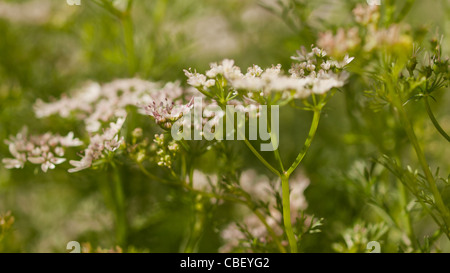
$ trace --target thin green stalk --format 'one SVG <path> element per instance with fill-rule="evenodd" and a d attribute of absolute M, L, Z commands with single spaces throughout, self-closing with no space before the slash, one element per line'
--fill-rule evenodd
<path fill-rule="evenodd" d="M 305 141 L 304 145 L 302 149 L 295 160 L 292 164 L 290 168 L 286 171 L 286 175 L 289 177 L 290 174 L 296 169 L 303 159 L 307 152 L 311 144 L 317 130 L 320 118 L 321 112 L 321 110 L 315 108 L 313 118 L 307 139 Z"/>
<path fill-rule="evenodd" d="M 199 240 L 200 240 L 206 219 L 205 210 L 204 212 L 204 207 L 201 200 L 197 198 L 197 194 L 191 194 L 192 207 L 193 215 L 191 231 L 187 244 L 185 248 L 185 253 L 192 253 L 195 249 Z M 193 161 L 192 157 L 188 169 L 188 182 L 181 182 L 184 184 L 187 184 L 192 188 L 194 184 L 193 177 L 194 168 L 193 167 Z M 186 179 L 185 175 L 182 176 L 182 181 Z M 186 165 L 186 160 L 184 160 L 183 164 Z M 186 166 L 184 168 L 186 171 Z"/>
<path fill-rule="evenodd" d="M 269 233 L 272 237 L 277 246 L 282 253 L 286 253 L 286 249 L 282 245 L 273 229 L 269 226 L 263 215 L 257 210 L 254 207 L 253 203 L 249 198 L 244 196 L 246 200 L 239 199 L 232 196 L 215 194 L 216 193 L 210 193 L 197 190 L 192 187 L 184 181 L 180 181 L 180 183 L 175 183 L 158 177 L 152 174 L 147 170 L 145 168 L 142 163 L 138 163 L 138 165 L 143 174 L 150 178 L 150 179 L 158 181 L 165 184 L 176 186 L 180 186 L 191 192 L 210 198 L 214 198 L 242 204 L 246 206 L 251 209 L 264 225 L 267 229 Z"/>
<path fill-rule="evenodd" d="M 404 19 L 411 9 L 413 7 L 415 0 L 406 0 L 406 2 L 403 7 L 398 14 L 397 18 L 395 20 L 397 23 Z"/>
<path fill-rule="evenodd" d="M 129 13 L 125 13 L 121 18 L 121 21 L 123 28 L 124 39 L 125 47 L 129 69 L 130 76 L 134 76 L 137 70 L 136 63 L 135 47 L 134 42 L 134 31 L 132 19 Z"/>
<path fill-rule="evenodd" d="M 188 176 L 188 182 L 190 187 L 193 187 L 194 185 L 193 177 L 194 169 L 194 163 L 195 157 L 193 156 L 191 156 L 189 161 Z M 183 180 L 187 177 L 183 176 Z"/>
<path fill-rule="evenodd" d="M 441 231 L 445 231 L 446 229 L 444 226 L 429 206 L 422 200 L 424 199 L 419 196 L 418 190 L 414 188 L 418 186 L 410 180 L 408 177 L 398 172 L 397 172 L 390 166 L 382 163 L 382 165 L 386 168 L 399 179 L 408 190 L 413 194 L 416 199 L 421 205 L 428 215 L 430 215 L 434 221 L 439 227 Z M 444 232 L 444 233 L 450 241 L 450 235 L 448 232 Z M 394 221 L 393 221 L 396 226 L 398 226 L 396 222 Z"/>
<path fill-rule="evenodd" d="M 192 232 L 184 251 L 184 253 L 193 253 L 200 238 L 202 234 L 204 219 L 203 215 L 202 217 L 201 215 L 200 220 L 196 221 L 194 221 L 194 224 Z"/>
<path fill-rule="evenodd" d="M 145 168 L 142 164 L 143 163 L 138 163 L 138 165 L 140 169 L 144 174 L 145 175 L 149 178 L 156 181 L 160 182 L 164 184 L 178 185 L 178 183 L 171 183 L 171 182 L 157 176 L 151 173 L 147 170 Z"/>
<path fill-rule="evenodd" d="M 103 8 L 107 11 L 112 15 L 116 17 L 117 18 L 121 18 L 122 14 L 122 12 L 115 8 L 111 2 L 107 0 L 93 0 L 94 3 Z"/>
<path fill-rule="evenodd" d="M 116 209 L 115 211 L 116 221 L 116 237 L 118 245 L 122 246 L 126 246 L 127 234 L 127 222 L 125 208 L 125 200 L 120 172 L 114 163 L 111 163 L 113 170 L 113 184 L 114 188 L 112 192 L 113 192 L 114 201 Z"/>
<path fill-rule="evenodd" d="M 408 203 L 407 193 L 405 187 L 401 181 L 398 181 L 398 186 L 400 193 L 400 205 L 403 211 L 404 215 L 404 221 L 406 222 L 407 234 L 410 239 L 412 244 L 414 248 L 417 248 L 417 240 L 414 231 L 411 216 L 409 212 L 407 207 Z"/>
<path fill-rule="evenodd" d="M 190 235 L 184 251 L 186 253 L 193 253 L 202 234 L 203 229 L 206 218 L 205 212 L 202 204 L 198 204 L 195 199 L 196 199 L 196 195 L 193 195 L 193 197 L 194 217 L 192 223 L 191 233 Z"/>
<path fill-rule="evenodd" d="M 269 104 L 268 107 L 268 112 L 269 114 L 267 120 L 267 127 L 271 136 L 271 141 L 273 145 L 274 151 L 273 150 L 275 158 L 279 165 L 280 165 L 281 173 L 284 173 L 285 171 L 281 158 L 279 151 L 279 141 L 276 135 L 272 134 L 271 121 L 271 108 Z M 277 143 L 277 147 L 275 150 L 275 143 Z"/>
<path fill-rule="evenodd" d="M 296 241 L 291 222 L 290 207 L 290 197 L 289 180 L 288 182 L 289 176 L 284 174 L 281 178 L 282 186 L 282 194 L 283 216 L 284 224 L 286 235 L 287 235 L 291 251 L 291 253 L 296 253 L 298 252 L 297 247 L 297 241 Z"/>
<path fill-rule="evenodd" d="M 286 172 L 285 171 L 281 158 L 280 154 L 279 153 L 279 149 L 275 149 L 274 152 L 275 158 L 278 163 L 280 166 L 282 173 Z"/>
<path fill-rule="evenodd" d="M 246 134 L 242 135 L 242 132 L 239 130 L 237 130 L 237 132 L 241 139 L 243 139 L 245 143 L 247 146 L 251 151 L 259 160 L 261 162 L 272 172 L 279 177 L 281 176 L 281 173 L 273 167 L 270 163 L 266 161 L 263 157 L 253 146 L 249 141 L 245 135 Z M 225 106 L 226 105 L 222 105 L 222 110 L 226 111 Z M 231 120 L 230 119 L 229 115 L 226 115 L 226 119 L 229 120 Z"/>
<path fill-rule="evenodd" d="M 254 209 L 253 211 L 254 213 L 263 224 L 266 228 L 269 233 L 273 239 L 274 241 L 281 253 L 286 253 L 286 250 L 284 246 L 282 245 L 274 231 L 268 224 L 265 218 L 264 217 L 258 210 Z"/>
<path fill-rule="evenodd" d="M 437 130 L 446 140 L 450 142 L 450 137 L 443 129 L 438 122 L 433 113 L 430 106 L 428 96 L 425 96 L 424 99 L 427 113 L 431 120 L 433 124 Z"/>
<path fill-rule="evenodd" d="M 126 12 L 129 13 L 131 10 L 133 4 L 133 0 L 129 0 L 127 4 Z"/>
<path fill-rule="evenodd" d="M 315 108 L 313 118 L 309 132 L 306 140 L 302 149 L 293 163 L 289 169 L 281 175 L 282 187 L 282 196 L 283 214 L 283 218 L 285 230 L 289 243 L 291 250 L 291 252 L 296 253 L 297 251 L 297 242 L 292 228 L 290 210 L 290 200 L 289 177 L 291 173 L 296 169 L 303 159 L 307 152 L 311 144 L 317 130 L 320 118 L 321 110 L 320 108 Z"/>
<path fill-rule="evenodd" d="M 187 167 L 186 158 L 186 154 L 183 154 L 181 157 L 181 179 L 185 179 L 187 174 Z"/>
<path fill-rule="evenodd" d="M 397 108 L 405 130 L 409 139 L 413 146 L 417 157 L 427 180 L 434 198 L 436 206 L 441 214 L 441 216 L 445 224 L 446 228 L 445 233 L 447 233 L 450 226 L 450 214 L 448 209 L 445 205 L 443 201 L 440 193 L 437 187 L 434 177 L 426 160 L 425 155 L 419 143 L 412 126 L 411 122 L 408 117 L 406 112 L 401 103 L 397 103 Z"/>
<path fill-rule="evenodd" d="M 259 212 L 257 207 L 255 207 L 250 195 L 244 191 L 241 195 L 246 199 L 245 205 L 250 209 L 252 210 L 255 215 L 256 215 L 266 228 L 273 239 L 275 243 L 279 249 L 281 253 L 285 253 L 287 252 L 285 248 L 281 243 L 278 237 L 274 231 L 267 222 L 265 218 L 261 212 L 260 211 Z"/>
<path fill-rule="evenodd" d="M 137 163 L 144 175 L 145 175 L 151 179 L 167 185 L 176 186 L 180 186 L 185 189 L 194 193 L 199 194 L 206 197 L 220 199 L 238 203 L 246 204 L 246 202 L 245 201 L 231 196 L 214 194 L 215 193 L 210 193 L 197 190 L 192 187 L 187 183 L 186 182 L 181 180 L 177 181 L 170 181 L 156 176 L 152 174 L 147 170 L 145 168 L 141 163 Z"/>
<path fill-rule="evenodd" d="M 274 168 L 271 164 L 266 161 L 262 156 L 251 144 L 245 136 L 242 137 L 244 137 L 244 141 L 247 146 L 258 159 L 272 172 L 279 177 L 281 176 L 280 172 Z"/>
<path fill-rule="evenodd" d="M 129 72 L 133 77 L 137 70 L 135 50 L 134 39 L 134 31 L 132 19 L 131 15 L 131 11 L 133 3 L 133 0 L 129 0 L 127 3 L 126 10 L 122 12 L 122 11 L 114 7 L 111 1 L 105 0 L 93 0 L 94 3 L 108 11 L 113 16 L 120 20 L 123 29 L 124 41 Z"/>
<path fill-rule="evenodd" d="M 397 183 L 400 194 L 399 199 L 400 206 L 402 210 L 403 215 L 403 224 L 406 225 L 406 234 L 410 240 L 414 249 L 420 248 L 420 244 L 416 238 L 413 226 L 411 215 L 408 209 L 408 198 L 407 189 L 404 183 L 401 179 L 397 179 Z M 396 148 L 397 160 L 401 166 L 401 157 L 403 149 L 403 145 L 397 145 Z M 397 225 L 399 228 L 401 226 Z"/>

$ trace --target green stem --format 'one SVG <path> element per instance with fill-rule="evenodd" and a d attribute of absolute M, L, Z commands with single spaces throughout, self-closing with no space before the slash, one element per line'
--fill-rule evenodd
<path fill-rule="evenodd" d="M 193 187 L 193 176 L 194 170 L 192 167 L 191 170 L 189 172 L 189 186 L 192 187 Z"/>
<path fill-rule="evenodd" d="M 413 7 L 415 0 L 406 0 L 406 2 L 403 7 L 400 11 L 396 19 L 395 20 L 397 23 L 404 19 L 405 17 L 411 9 Z"/>
<path fill-rule="evenodd" d="M 203 206 L 203 204 L 196 202 L 196 195 L 193 195 L 194 209 L 195 212 L 190 235 L 184 251 L 186 253 L 193 253 L 199 241 L 202 234 L 203 229 L 206 218 L 205 212 Z"/>
<path fill-rule="evenodd" d="M 186 154 L 182 154 L 181 159 L 181 179 L 185 179 L 186 177 L 187 171 Z"/>
<path fill-rule="evenodd" d="M 204 208 L 201 198 L 197 198 L 199 194 L 191 194 L 193 216 L 191 228 L 191 231 L 188 242 L 185 248 L 185 253 L 192 253 L 195 249 L 201 237 L 204 226 L 206 219 Z M 193 163 L 194 159 L 192 157 L 188 168 L 188 182 L 182 182 L 182 184 L 187 184 L 192 188 L 194 184 L 193 178 L 193 174 L 194 170 Z M 184 174 L 182 177 L 182 181 L 185 181 L 186 177 Z M 184 164 L 186 164 L 186 160 L 184 160 Z"/>
<path fill-rule="evenodd" d="M 112 15 L 116 17 L 117 18 L 121 18 L 122 14 L 122 12 L 115 8 L 111 2 L 107 0 L 93 0 L 94 3 L 103 8 L 107 11 Z"/>
<path fill-rule="evenodd" d="M 446 140 L 450 142 L 450 137 L 443 129 L 438 122 L 433 113 L 430 106 L 428 96 L 425 96 L 424 99 L 427 113 L 431 120 L 433 124 L 438 131 Z"/>
<path fill-rule="evenodd" d="M 244 139 L 244 141 L 247 146 L 251 151 L 259 160 L 261 162 L 272 172 L 279 177 L 281 176 L 280 172 L 273 167 L 270 163 L 266 161 L 263 157 L 253 146 L 249 141 L 245 135 L 244 133 L 244 136 L 240 130 L 237 130 L 237 134 L 239 135 L 241 139 Z M 226 111 L 225 106 L 225 104 L 221 106 L 223 110 Z M 226 115 L 226 119 L 229 120 L 231 120 L 230 119 L 229 115 Z"/>
<path fill-rule="evenodd" d="M 136 72 L 136 57 L 135 53 L 134 36 L 134 32 L 132 19 L 129 13 L 125 13 L 121 18 L 121 22 L 123 27 L 124 39 L 126 54 L 130 76 L 134 76 Z"/>
<path fill-rule="evenodd" d="M 271 164 L 266 161 L 262 156 L 251 144 L 244 135 L 244 141 L 245 143 L 255 156 L 265 165 L 268 169 L 279 177 L 281 176 L 280 172 L 274 168 Z"/>
<path fill-rule="evenodd" d="M 404 219 L 406 223 L 407 233 L 408 237 L 409 237 L 413 247 L 417 249 L 417 240 L 414 231 L 411 216 L 409 212 L 407 207 L 408 205 L 408 198 L 407 193 L 405 187 L 401 181 L 398 181 L 398 186 L 400 193 L 400 205 L 403 211 L 404 215 Z"/>
<path fill-rule="evenodd" d="M 245 200 L 231 196 L 227 195 L 222 195 L 200 191 L 195 189 L 184 181 L 180 181 L 180 183 L 175 183 L 158 177 L 150 173 L 142 164 L 143 163 L 138 163 L 138 165 L 143 174 L 150 178 L 150 179 L 158 181 L 165 184 L 176 186 L 180 186 L 187 190 L 200 195 L 210 198 L 214 198 L 228 201 L 245 205 L 250 209 L 251 209 L 264 225 L 267 229 L 269 233 L 272 237 L 277 246 L 282 253 L 286 253 L 286 249 L 282 245 L 273 229 L 269 226 L 263 215 L 257 210 L 255 208 L 252 201 L 248 196 L 244 196 Z"/>
<path fill-rule="evenodd" d="M 402 173 L 400 173 L 394 170 L 390 165 L 381 163 L 381 164 L 400 180 L 407 189 L 413 194 L 416 199 L 421 205 L 426 212 L 428 214 L 432 217 L 433 221 L 438 225 L 440 229 L 447 237 L 450 241 L 450 234 L 447 232 L 443 232 L 447 230 L 435 214 L 430 208 L 427 203 L 425 203 L 419 192 L 422 191 L 418 189 L 418 187 L 417 183 L 412 182 L 416 180 L 416 178 L 412 179 Z M 398 226 L 396 222 L 392 221 L 396 226 Z"/>
<path fill-rule="evenodd" d="M 290 199 L 289 178 L 290 174 L 296 169 L 303 159 L 307 152 L 311 144 L 317 130 L 320 118 L 321 111 L 320 107 L 314 109 L 314 113 L 313 118 L 309 132 L 306 140 L 302 149 L 293 163 L 289 169 L 281 175 L 282 187 L 282 195 L 283 215 L 284 225 L 286 234 L 288 238 L 289 243 L 291 250 L 291 252 L 296 253 L 297 251 L 297 242 L 292 228 L 290 210 Z"/>
<path fill-rule="evenodd" d="M 125 48 L 126 52 L 126 56 L 128 63 L 129 72 L 132 77 L 135 74 L 137 69 L 136 64 L 136 60 L 134 40 L 134 35 L 133 24 L 131 16 L 131 11 L 133 3 L 133 0 L 129 0 L 127 3 L 126 10 L 123 12 L 114 7 L 111 1 L 105 0 L 93 0 L 93 2 L 106 10 L 118 19 L 119 19 L 122 25 L 123 29 Z"/>
<path fill-rule="evenodd" d="M 127 4 L 126 12 L 129 13 L 131 10 L 133 4 L 133 0 L 129 0 Z"/>
<path fill-rule="evenodd" d="M 290 168 L 286 171 L 286 175 L 288 176 L 296 169 L 303 159 L 307 152 L 311 144 L 317 130 L 320 118 L 321 110 L 319 109 L 315 109 L 314 112 L 313 118 L 307 139 L 305 141 L 304 145 L 302 149 L 295 160 L 292 164 Z"/>
<path fill-rule="evenodd" d="M 285 248 L 281 243 L 277 235 L 267 222 L 264 216 L 257 208 L 254 204 L 249 194 L 245 192 L 244 191 L 242 195 L 246 200 L 247 201 L 245 204 L 248 208 L 252 210 L 255 215 L 256 215 L 266 228 L 273 239 L 275 243 L 279 249 L 281 253 L 286 253 L 286 249 Z"/>
<path fill-rule="evenodd" d="M 167 185 L 174 186 L 180 186 L 185 189 L 194 193 L 207 197 L 220 199 L 238 203 L 246 204 L 246 202 L 245 201 L 235 197 L 227 195 L 222 195 L 211 193 L 205 192 L 198 190 L 197 190 L 192 187 L 187 183 L 186 182 L 181 180 L 177 181 L 170 181 L 156 176 L 152 174 L 140 163 L 138 163 L 138 165 L 143 173 L 145 175 L 149 178 L 151 179 Z"/>
<path fill-rule="evenodd" d="M 397 103 L 397 108 L 399 112 L 403 125 L 409 139 L 412 143 L 417 157 L 428 182 L 435 201 L 436 206 L 441 214 L 441 216 L 445 224 L 446 230 L 443 232 L 447 233 L 450 226 L 450 214 L 448 209 L 445 205 L 443 201 L 440 193 L 436 184 L 434 177 L 426 160 L 425 155 L 419 143 L 412 126 L 411 122 L 408 117 L 406 112 L 401 103 Z"/>
<path fill-rule="evenodd" d="M 266 220 L 262 214 L 258 210 L 254 209 L 253 211 L 255 215 L 256 215 L 266 228 L 273 239 L 274 241 L 281 253 L 286 253 L 286 250 L 284 246 L 282 245 L 274 231 L 268 224 Z"/>
<path fill-rule="evenodd" d="M 284 226 L 285 230 L 289 243 L 291 249 L 291 253 L 297 253 L 297 244 L 293 230 L 291 222 L 290 207 L 290 197 L 289 180 L 288 182 L 289 176 L 284 174 L 281 178 L 282 186 L 282 196 L 283 214 Z"/>
<path fill-rule="evenodd" d="M 116 221 L 116 238 L 118 245 L 122 246 L 122 247 L 126 246 L 127 234 L 127 222 L 125 208 L 125 200 L 120 172 L 114 163 L 111 163 L 113 170 L 113 197 L 116 209 L 115 211 Z"/>
<path fill-rule="evenodd" d="M 267 127 L 269 130 L 269 131 L 271 138 L 271 142 L 273 146 L 274 150 L 274 155 L 276 160 L 280 166 L 281 172 L 282 173 L 286 172 L 285 171 L 281 158 L 279 151 L 279 141 L 276 135 L 274 134 L 272 134 L 271 121 L 271 107 L 272 106 L 268 105 L 268 110 Z M 277 148 L 275 150 L 275 146 L 276 144 Z"/>

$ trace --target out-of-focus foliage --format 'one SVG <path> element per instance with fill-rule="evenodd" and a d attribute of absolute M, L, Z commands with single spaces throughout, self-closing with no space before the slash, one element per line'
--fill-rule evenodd
<path fill-rule="evenodd" d="M 234 59 L 240 68 L 257 64 L 264 68 L 280 63 L 287 71 L 292 61 L 290 57 L 303 45 L 318 44 L 334 57 L 353 56 L 346 85 L 337 92 L 322 111 L 321 122 L 310 149 L 296 173 L 292 186 L 303 187 L 296 199 L 304 195 L 308 206 L 299 206 L 296 225 L 300 252 L 367 252 L 366 246 L 369 241 L 380 241 L 382 252 L 450 252 L 450 244 L 441 207 L 437 206 L 408 132 L 404 128 L 406 117 L 399 114 L 398 108 L 404 109 L 424 154 L 445 206 L 450 208 L 450 145 L 436 127 L 437 122 L 444 132 L 450 133 L 450 98 L 446 57 L 450 55 L 450 4 L 445 0 L 421 1 L 382 1 L 377 13 L 366 22 L 363 14 L 355 18 L 352 12 L 358 4 L 367 5 L 365 1 L 323 0 L 312 1 L 294 0 L 183 0 L 125 1 L 81 0 L 81 6 L 69 6 L 65 1 L 49 0 L 0 1 L 0 159 L 10 157 L 10 151 L 3 141 L 16 134 L 26 125 L 29 131 L 39 135 L 50 131 L 83 136 L 82 126 L 77 121 L 54 117 L 38 120 L 33 109 L 36 100 L 53 101 L 90 80 L 104 84 L 116 79 L 135 77 L 156 82 L 180 81 L 182 86 L 187 86 L 183 69 L 206 70 L 209 64 L 227 58 Z M 157 155 L 162 140 L 153 138 L 162 131 L 134 109 L 129 109 L 126 134 L 127 150 L 117 157 L 129 160 L 118 165 L 115 173 L 106 167 L 70 174 L 62 168 L 43 174 L 37 165 L 23 170 L 0 168 L 0 252 L 65 252 L 68 241 L 84 242 L 82 252 L 156 252 L 279 251 L 266 233 L 262 231 L 263 240 L 256 240 L 252 220 L 244 206 L 193 194 L 186 188 L 158 182 L 152 176 L 164 178 L 170 170 L 149 168 L 150 176 L 141 171 L 141 158 Z M 264 191 L 274 192 L 271 199 L 258 204 L 262 214 L 281 227 L 282 200 L 276 179 L 241 142 L 222 142 L 193 160 L 194 168 L 202 172 L 192 174 L 194 181 L 202 181 L 204 186 L 216 183 L 227 189 L 245 181 Z M 285 164 L 293 162 L 307 136 L 312 113 L 292 108 L 282 108 L 280 112 L 280 153 Z M 114 182 L 118 175 L 122 178 L 125 210 L 121 212 L 110 197 L 115 194 Z M 127 223 L 125 238 L 120 238 L 115 228 L 120 212 Z M 235 248 L 227 248 L 225 230 L 242 237 Z M 127 10 L 127 2 L 132 2 L 129 11 L 118 17 L 101 3 L 110 3 L 116 10 Z M 272 156 L 267 156 L 268 163 L 277 165 Z M 201 142 L 195 149 L 202 150 Z"/>

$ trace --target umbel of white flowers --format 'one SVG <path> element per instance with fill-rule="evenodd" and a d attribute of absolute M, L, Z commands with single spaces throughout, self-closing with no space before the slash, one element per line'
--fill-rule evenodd
<path fill-rule="evenodd" d="M 260 105 L 257 107 L 251 107 L 245 108 L 241 106 L 227 105 L 224 112 L 220 106 L 214 104 L 203 107 L 203 101 L 202 97 L 194 97 L 193 102 L 189 103 L 187 108 L 185 105 L 179 106 L 173 106 L 172 112 L 181 117 L 171 125 L 171 134 L 173 139 L 178 141 L 182 139 L 189 140 L 200 140 L 204 139 L 209 140 L 244 140 L 246 137 L 246 121 L 249 121 L 248 139 L 253 140 L 257 140 L 259 135 L 259 139 L 265 141 L 270 140 L 270 143 L 261 143 L 261 151 L 273 151 L 278 148 L 279 130 L 279 105 L 270 105 L 271 132 L 268 129 L 268 112 L 267 105 Z M 225 116 L 226 120 L 225 133 L 223 132 Z M 203 123 L 204 117 L 211 118 Z M 235 127 L 235 113 L 237 117 Z"/>
<path fill-rule="evenodd" d="M 69 172 L 74 172 L 90 168 L 95 161 L 123 147 L 124 140 L 118 134 L 125 120 L 128 106 L 139 106 L 139 114 L 150 115 L 159 126 L 167 131 L 171 131 L 175 139 L 211 139 L 242 140 L 246 135 L 245 118 L 248 114 L 249 125 L 248 138 L 252 140 L 257 139 L 259 132 L 259 139 L 272 142 L 262 144 L 261 150 L 270 151 L 277 148 L 279 122 L 277 105 L 281 105 L 293 99 L 303 99 L 313 95 L 324 95 L 330 90 L 344 85 L 346 74 L 342 69 L 354 59 L 347 56 L 341 61 L 331 59 L 324 50 L 314 47 L 308 52 L 302 47 L 293 58 L 294 62 L 288 74 L 283 73 L 279 64 L 263 70 L 257 64 L 249 67 L 246 74 L 242 73 L 240 68 L 234 65 L 234 61 L 226 59 L 219 63 L 212 63 L 209 70 L 204 74 L 184 70 L 191 88 L 182 88 L 178 82 L 162 84 L 134 78 L 130 79 L 118 79 L 106 84 L 90 83 L 79 89 L 52 102 L 37 101 L 34 106 L 36 117 L 41 118 L 56 115 L 62 118 L 72 117 L 83 122 L 90 137 L 88 145 L 80 154 L 81 159 L 68 161 L 73 167 Z M 28 136 L 26 130 L 22 132 L 6 141 L 13 158 L 3 158 L 2 162 L 6 168 L 23 168 L 26 162 L 41 165 L 41 169 L 45 172 L 66 161 L 65 148 L 79 146 L 85 144 L 71 133 L 64 137 L 57 134 L 48 133 L 36 136 Z M 213 95 L 218 86 L 228 90 L 230 98 L 225 104 L 219 103 Z M 267 132 L 267 112 L 271 109 L 271 133 Z M 196 88 L 203 96 L 196 99 L 206 99 L 204 104 L 192 97 Z M 224 118 L 233 116 L 226 120 L 225 134 L 223 130 Z M 188 126 L 193 126 L 193 138 Z M 235 113 L 237 117 L 237 124 L 233 124 Z M 267 104 L 268 97 L 273 99 Z M 261 119 L 258 127 L 257 118 Z"/>

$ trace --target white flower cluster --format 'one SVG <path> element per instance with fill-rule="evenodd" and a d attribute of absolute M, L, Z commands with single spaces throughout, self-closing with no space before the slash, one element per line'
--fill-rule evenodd
<path fill-rule="evenodd" d="M 85 121 L 87 132 L 96 132 L 101 129 L 102 123 L 106 123 L 115 118 L 126 116 L 126 107 L 148 104 L 162 100 L 162 95 L 170 99 L 174 99 L 180 96 L 184 92 L 178 83 L 169 83 L 162 87 L 159 84 L 135 78 L 132 79 L 119 79 L 102 86 L 97 83 L 91 83 L 75 92 L 69 97 L 63 97 L 59 100 L 54 102 L 46 103 L 41 100 L 37 101 L 34 107 L 35 112 L 38 117 L 46 117 L 54 114 L 58 114 L 62 117 L 67 117 L 72 114 L 76 114 L 79 119 Z"/>
<path fill-rule="evenodd" d="M 111 122 L 110 127 L 105 130 L 102 134 L 96 134 L 90 137 L 90 143 L 88 147 L 83 151 L 82 159 L 78 161 L 72 160 L 69 163 L 75 168 L 69 169 L 70 174 L 71 173 L 83 170 L 88 168 L 92 166 L 93 161 L 105 156 L 105 153 L 114 152 L 124 141 L 123 137 L 119 138 L 119 132 L 123 125 L 126 117 L 118 118 L 118 119 L 115 123 Z"/>
<path fill-rule="evenodd" d="M 163 86 L 157 83 L 147 81 L 135 78 L 130 79 L 119 79 L 103 85 L 96 83 L 91 83 L 87 84 L 82 88 L 74 92 L 69 96 L 64 96 L 60 99 L 56 101 L 48 103 L 38 100 L 34 106 L 35 114 L 40 118 L 47 117 L 55 114 L 65 118 L 72 116 L 84 122 L 86 127 L 86 131 L 91 133 L 89 146 L 82 153 L 80 161 L 72 160 L 69 163 L 75 168 L 69 169 L 69 172 L 76 172 L 91 167 L 94 161 L 105 156 L 108 152 L 113 152 L 120 147 L 123 142 L 123 138 L 119 138 L 119 132 L 126 118 L 126 107 L 131 106 L 151 105 L 155 106 L 147 109 L 160 123 L 175 113 L 167 110 L 171 107 L 169 100 L 173 100 L 181 96 L 184 91 L 177 83 L 168 83 Z M 141 114 L 150 114 L 144 112 L 139 109 Z M 118 121 L 110 122 L 115 119 Z M 59 161 L 52 161 L 59 163 Z M 8 162 L 11 164 L 15 162 Z"/>
<path fill-rule="evenodd" d="M 359 31 L 357 27 L 353 27 L 348 29 L 339 28 L 335 35 L 329 30 L 325 32 L 319 34 L 319 38 L 317 42 L 318 45 L 326 50 L 334 56 L 341 56 L 352 50 L 356 49 L 360 45 L 361 41 L 359 34 Z"/>
<path fill-rule="evenodd" d="M 73 133 L 71 132 L 65 137 L 48 133 L 37 136 L 28 136 L 26 127 L 14 137 L 12 136 L 4 142 L 9 146 L 9 151 L 14 158 L 4 158 L 2 161 L 6 168 L 23 168 L 27 161 L 31 163 L 41 165 L 42 171 L 46 172 L 50 169 L 54 169 L 56 165 L 61 164 L 67 160 L 63 157 L 65 153 L 64 147 L 75 147 L 84 144 L 79 139 L 75 138 Z"/>
<path fill-rule="evenodd" d="M 353 10 L 354 19 L 359 27 L 352 27 L 347 29 L 339 28 L 334 36 L 331 30 L 319 34 L 318 45 L 326 50 L 334 56 L 343 56 L 347 53 L 352 51 L 361 50 L 367 53 L 379 49 L 383 48 L 384 51 L 387 48 L 395 49 L 395 47 L 400 46 L 400 50 L 403 49 L 408 50 L 412 43 L 411 37 L 405 34 L 400 25 L 392 24 L 386 28 L 382 27 L 378 24 L 380 17 L 379 7 L 375 5 L 368 5 L 358 4 Z"/>
<path fill-rule="evenodd" d="M 130 79 L 121 79 L 102 85 L 95 83 L 90 83 L 68 96 L 62 96 L 59 100 L 47 103 L 39 100 L 34 104 L 35 115 L 40 118 L 56 115 L 64 118 L 74 117 L 84 122 L 86 130 L 90 135 L 90 142 L 87 147 L 82 153 L 80 161 L 72 160 L 68 162 L 74 167 L 68 172 L 76 172 L 91 167 L 94 161 L 119 148 L 123 142 L 123 138 L 119 138 L 119 132 L 122 127 L 127 115 L 126 106 L 138 106 L 141 114 L 153 116 L 158 124 L 164 125 L 169 121 L 175 120 L 185 112 L 190 111 L 190 105 L 175 109 L 171 103 L 192 90 L 183 90 L 178 83 L 168 83 L 164 85 L 135 78 Z M 1 161 L 8 168 L 22 168 L 27 161 L 36 164 L 40 164 L 44 172 L 65 161 L 63 147 L 79 146 L 83 144 L 80 140 L 73 138 L 73 132 L 64 138 L 57 135 L 46 134 L 41 136 L 27 138 L 26 134 L 23 132 L 7 141 L 10 151 L 14 158 L 6 158 Z M 143 105 L 147 105 L 144 112 Z"/>
<path fill-rule="evenodd" d="M 243 189 L 247 191 L 251 196 L 255 196 L 259 200 L 269 203 L 269 208 L 270 214 L 266 218 L 266 222 L 279 237 L 283 234 L 282 221 L 283 221 L 282 214 L 275 207 L 276 201 L 268 186 L 270 182 L 268 178 L 264 176 L 258 176 L 254 170 L 249 170 L 242 173 L 240 183 Z M 291 187 L 290 199 L 291 201 L 291 217 L 293 224 L 299 216 L 299 211 L 306 209 L 308 205 L 304 193 L 305 189 L 309 186 L 309 180 L 300 173 L 290 181 Z M 248 239 L 246 234 L 242 232 L 237 224 L 231 223 L 222 231 L 221 236 L 225 243 L 220 249 L 220 252 L 230 252 Z M 272 240 L 265 226 L 255 214 L 250 214 L 243 219 L 243 224 L 249 233 L 263 243 Z M 278 181 L 275 188 L 281 187 L 280 181 Z"/>
<path fill-rule="evenodd" d="M 185 74 L 188 78 L 188 79 L 187 83 L 192 86 L 198 88 L 207 88 L 211 87 L 215 85 L 215 80 L 213 79 L 206 79 L 208 78 L 204 75 L 196 72 L 192 72 L 190 68 L 189 70 L 184 70 Z"/>
<path fill-rule="evenodd" d="M 284 98 L 305 98 L 313 94 L 323 94 L 333 88 L 342 87 L 345 81 L 345 77 L 340 74 L 342 68 L 354 59 L 347 56 L 342 62 L 338 62 L 328 57 L 325 51 L 313 46 L 311 53 L 307 53 L 304 48 L 298 52 L 298 56 L 292 57 L 293 60 L 299 61 L 299 63 L 294 64 L 289 71 L 289 75 L 284 75 L 280 64 L 264 69 L 256 65 L 248 68 L 246 74 L 242 73 L 240 68 L 234 65 L 234 61 L 226 59 L 219 63 L 212 63 L 209 70 L 202 74 L 185 69 L 185 74 L 188 78 L 188 83 L 202 91 L 207 91 L 219 83 L 237 91 L 247 92 L 246 97 L 253 98 L 255 95 L 263 97 L 279 94 Z"/>
<path fill-rule="evenodd" d="M 189 112 L 193 106 L 192 101 L 185 105 L 177 102 L 178 104 L 170 100 L 166 96 L 166 98 L 158 103 L 154 101 L 146 106 L 144 108 L 146 114 L 153 117 L 158 125 L 167 130 L 168 130 L 172 127 L 173 123 Z"/>
<path fill-rule="evenodd" d="M 375 5 L 366 5 L 358 4 L 353 10 L 354 18 L 355 16 L 355 21 L 363 25 L 366 25 L 370 23 L 377 23 L 380 17 L 379 8 L 379 6 Z"/>

